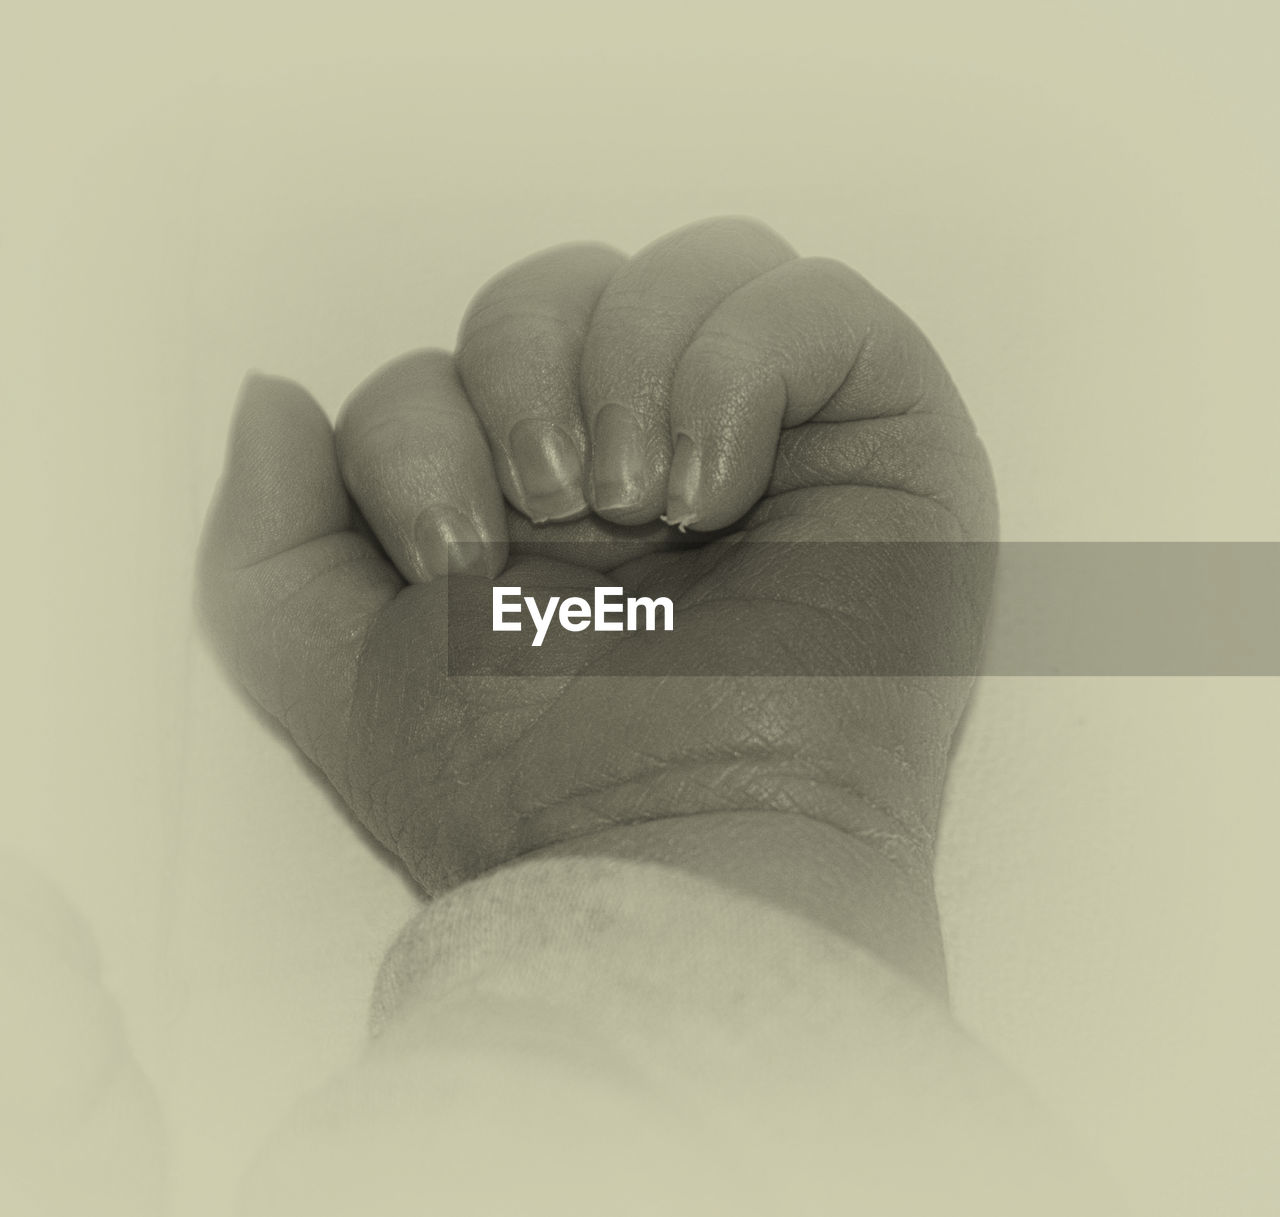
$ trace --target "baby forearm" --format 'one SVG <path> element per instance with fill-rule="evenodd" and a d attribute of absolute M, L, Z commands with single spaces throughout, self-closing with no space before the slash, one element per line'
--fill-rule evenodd
<path fill-rule="evenodd" d="M 899 1217 L 940 1210 L 1008 1215 L 1101 1212 L 1096 1196 L 1081 1200 L 1078 1174 L 1024 1093 L 951 1022 L 943 1005 L 845 936 L 723 883 L 652 862 L 546 855 L 503 867 L 432 902 L 404 931 L 383 966 L 375 1002 L 374 1039 L 362 1062 L 302 1108 L 260 1162 L 250 1182 L 250 1215 L 445 1212 L 452 1214 L 740 1213 L 748 1214 L 864 1211 Z"/>

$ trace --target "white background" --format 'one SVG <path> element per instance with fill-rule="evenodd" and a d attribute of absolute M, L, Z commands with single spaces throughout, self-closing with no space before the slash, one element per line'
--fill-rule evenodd
<path fill-rule="evenodd" d="M 415 345 L 451 345 L 464 305 L 482 281 L 518 257 L 563 239 L 596 238 L 633 250 L 682 223 L 720 212 L 758 215 L 801 250 L 847 260 L 914 315 L 948 362 L 986 438 L 998 475 L 1005 538 L 1023 540 L 1277 540 L 1275 340 L 1280 192 L 1276 20 L 1264 4 L 932 3 L 889 5 L 502 5 L 448 13 L 365 4 L 348 11 L 142 5 L 62 11 L 18 28 L 3 50 L 3 280 L 6 712 L 4 843 L 54 877 L 96 930 L 107 975 L 168 1114 L 183 1214 L 219 1211 L 251 1151 L 296 1098 L 358 1052 L 373 971 L 415 898 L 322 787 L 224 684 L 191 626 L 192 554 L 240 376 L 250 365 L 302 380 L 331 411 L 375 365 Z M 1002 678 L 982 685 L 953 774 L 938 873 L 958 1015 L 1021 1073 L 1156 1213 L 1249 1215 L 1278 1210 L 1275 898 L 1275 680 Z"/>

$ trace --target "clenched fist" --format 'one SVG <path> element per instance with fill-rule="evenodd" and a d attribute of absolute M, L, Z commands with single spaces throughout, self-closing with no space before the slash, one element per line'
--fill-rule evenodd
<path fill-rule="evenodd" d="M 986 546 L 996 527 L 987 458 L 944 366 L 912 321 L 850 269 L 830 259 L 800 257 L 777 235 L 754 221 L 716 218 L 672 233 L 630 258 L 598 244 L 560 246 L 514 265 L 482 288 L 464 318 L 456 352 L 416 351 L 373 374 L 343 407 L 336 429 L 303 388 L 260 376 L 246 382 L 202 552 L 200 601 L 217 646 L 237 678 L 328 776 L 358 817 L 433 894 L 525 853 L 632 831 L 666 837 L 696 820 L 796 824 L 876 853 L 926 887 L 950 739 L 968 695 L 989 591 Z M 451 674 L 447 627 L 457 614 L 487 614 L 494 584 L 579 592 L 601 584 L 672 592 L 680 627 L 672 634 L 597 634 L 575 651 L 521 648 L 503 675 Z"/>

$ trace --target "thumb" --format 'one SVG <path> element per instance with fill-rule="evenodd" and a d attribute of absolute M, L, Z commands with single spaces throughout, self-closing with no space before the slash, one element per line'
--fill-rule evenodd
<path fill-rule="evenodd" d="M 356 529 L 356 516 L 338 471 L 332 426 L 314 399 L 293 382 L 256 375 L 246 378 L 232 427 L 225 470 L 206 524 L 198 566 L 197 604 L 218 653 L 250 695 L 286 728 L 301 748 L 343 792 L 344 745 L 361 646 L 375 617 L 395 596 L 403 583 L 380 549 Z"/>

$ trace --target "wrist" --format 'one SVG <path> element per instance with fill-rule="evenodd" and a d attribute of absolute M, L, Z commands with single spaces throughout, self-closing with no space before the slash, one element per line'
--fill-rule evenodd
<path fill-rule="evenodd" d="M 702 813 L 614 826 L 557 843 L 526 857 L 604 857 L 666 865 L 706 878 L 786 912 L 801 915 L 859 944 L 934 994 L 946 997 L 947 981 L 937 907 L 929 868 L 907 866 L 879 843 L 806 816 L 773 811 L 751 810 Z"/>

